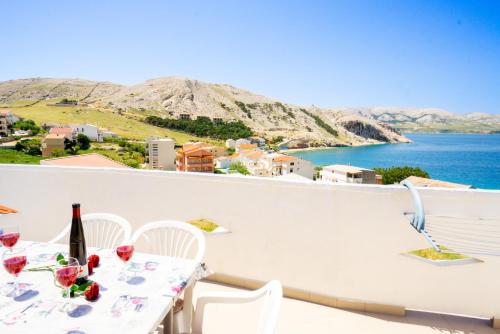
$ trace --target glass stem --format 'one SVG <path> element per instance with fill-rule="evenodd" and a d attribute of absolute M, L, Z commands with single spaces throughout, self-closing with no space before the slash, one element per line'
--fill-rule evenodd
<path fill-rule="evenodd" d="M 18 278 L 19 274 L 15 274 L 14 276 L 13 283 L 13 294 L 16 298 L 18 296 L 19 290 L 19 282 Z"/>

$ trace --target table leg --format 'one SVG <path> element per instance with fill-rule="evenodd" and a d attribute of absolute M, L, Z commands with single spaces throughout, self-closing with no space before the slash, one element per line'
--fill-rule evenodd
<path fill-rule="evenodd" d="M 183 322 L 183 330 L 187 332 L 187 333 L 191 333 L 192 320 L 193 312 L 193 292 L 196 282 L 193 282 L 191 285 L 187 286 L 184 292 L 184 297 L 183 318 L 182 316 Z"/>
<path fill-rule="evenodd" d="M 163 333 L 166 334 L 172 334 L 173 332 L 173 306 L 172 308 L 165 317 L 163 321 Z"/>

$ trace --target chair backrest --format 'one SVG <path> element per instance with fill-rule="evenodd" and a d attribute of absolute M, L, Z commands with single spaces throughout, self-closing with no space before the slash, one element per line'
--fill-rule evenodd
<path fill-rule="evenodd" d="M 197 301 L 193 324 L 193 332 L 198 333 L 202 333 L 205 308 L 208 304 L 214 303 L 223 304 L 239 304 L 250 303 L 258 300 L 263 299 L 263 305 L 261 311 L 257 330 L 257 334 L 274 334 L 277 326 L 279 312 L 283 295 L 281 282 L 274 280 L 268 283 L 260 289 L 252 291 L 243 291 L 231 292 L 227 291 L 221 292 L 212 291 L 200 293 Z"/>
<path fill-rule="evenodd" d="M 130 239 L 131 233 L 131 227 L 129 222 L 123 218 L 114 214 L 104 213 L 92 213 L 90 214 L 86 214 L 81 217 L 84 229 L 86 244 L 87 247 L 110 248 L 114 248 L 118 246 L 123 242 Z M 55 238 L 49 241 L 49 243 L 56 243 L 69 242 L 69 237 L 71 226 L 69 223 L 62 232 Z"/>
<path fill-rule="evenodd" d="M 205 238 L 203 233 L 197 228 L 187 223 L 168 220 L 170 221 L 159 221 L 148 223 L 139 228 L 133 235 L 132 239 L 134 244 L 143 238 L 146 243 L 146 247 L 148 252 L 161 255 L 182 258 L 189 258 L 193 259 L 197 262 L 202 262 L 205 251 Z"/>
<path fill-rule="evenodd" d="M 278 319 L 279 312 L 283 295 L 282 286 L 280 282 L 276 280 L 273 280 L 257 291 L 259 291 L 261 295 L 265 300 L 264 305 L 262 309 L 258 329 L 258 334 L 274 334 L 276 330 Z"/>

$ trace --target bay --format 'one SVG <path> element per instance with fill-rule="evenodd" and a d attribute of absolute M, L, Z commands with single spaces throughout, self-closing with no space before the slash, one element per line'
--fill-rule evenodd
<path fill-rule="evenodd" d="M 429 173 L 432 178 L 446 181 L 472 185 L 477 188 L 488 189 L 500 189 L 500 135 L 464 134 L 429 134 L 405 133 L 414 143 L 404 144 L 386 144 L 355 147 L 344 147 L 305 151 L 290 151 L 290 154 L 310 161 L 317 166 L 335 164 L 348 164 L 366 168 L 400 166 L 407 166 L 420 167 Z"/>

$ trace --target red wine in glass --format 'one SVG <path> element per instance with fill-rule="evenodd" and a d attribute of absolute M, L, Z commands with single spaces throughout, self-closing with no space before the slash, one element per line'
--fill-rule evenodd
<path fill-rule="evenodd" d="M 0 236 L 0 240 L 4 247 L 10 248 L 14 247 L 17 243 L 20 237 L 20 233 L 18 232 L 10 232 L 12 233 L 7 233 L 3 234 Z"/>
<path fill-rule="evenodd" d="M 134 250 L 134 246 L 131 244 L 125 244 L 127 245 L 118 246 L 116 249 L 116 253 L 119 259 L 123 262 L 123 266 L 118 278 L 118 280 L 123 281 L 128 281 L 129 278 L 126 271 L 127 262 L 130 260 L 133 255 Z"/>
<path fill-rule="evenodd" d="M 77 280 L 79 274 L 81 270 L 79 262 L 76 258 L 68 257 L 66 261 L 66 259 L 61 260 L 57 262 L 54 274 L 57 281 L 64 289 L 63 297 L 70 298 L 70 288 Z M 74 308 L 74 304 L 67 302 L 62 305 L 61 309 L 62 311 L 71 312 Z"/>
<path fill-rule="evenodd" d="M 14 276 L 13 292 L 10 294 L 14 297 L 20 296 L 23 292 L 19 289 L 18 278 L 19 275 L 27 263 L 27 258 L 25 249 L 21 248 L 10 248 L 2 254 L 2 262 L 5 269 L 8 273 Z"/>
<path fill-rule="evenodd" d="M 126 262 L 130 260 L 133 254 L 134 250 L 134 246 L 132 245 L 123 245 L 125 246 L 121 246 L 117 247 L 116 252 L 118 257 L 124 262 Z"/>
<path fill-rule="evenodd" d="M 63 287 L 67 288 L 72 286 L 76 282 L 79 272 L 79 267 L 75 266 L 66 266 L 68 267 L 63 267 L 57 270 L 56 271 L 56 278 L 57 280 Z"/>
<path fill-rule="evenodd" d="M 11 257 L 4 259 L 3 264 L 7 272 L 12 275 L 18 275 L 26 265 L 27 264 L 27 260 L 26 256 L 22 255 L 18 256 Z"/>

